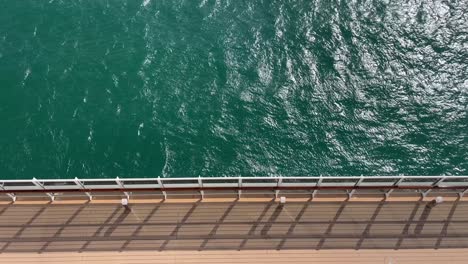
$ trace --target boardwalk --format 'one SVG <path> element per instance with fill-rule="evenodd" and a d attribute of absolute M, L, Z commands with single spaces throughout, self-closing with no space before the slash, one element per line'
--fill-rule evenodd
<path fill-rule="evenodd" d="M 282 263 L 286 262 L 327 263 L 445 263 L 448 257 L 452 263 L 467 263 L 468 233 L 468 201 L 462 200 L 448 201 L 434 207 L 427 206 L 428 202 L 402 199 L 384 202 L 377 199 L 356 199 L 349 201 L 290 201 L 282 207 L 277 202 L 251 200 L 247 201 L 159 202 L 144 202 L 131 204 L 129 210 L 116 203 L 79 203 L 75 202 L 59 203 L 21 203 L 0 205 L 0 260 L 4 263 L 67 263 L 165 263 L 246 263 L 254 261 L 258 263 Z"/>

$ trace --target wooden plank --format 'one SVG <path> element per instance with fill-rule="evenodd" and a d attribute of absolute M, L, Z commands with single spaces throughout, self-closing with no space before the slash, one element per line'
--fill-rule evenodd
<path fill-rule="evenodd" d="M 6 263 L 197 263 L 283 263 L 288 262 L 309 263 L 312 258 L 315 263 L 389 263 L 391 258 L 396 263 L 446 263 L 448 257 L 451 263 L 465 263 L 468 256 L 468 202 L 463 200 L 457 201 L 448 201 L 436 206 L 430 206 L 428 201 L 399 200 L 383 202 L 379 199 L 372 200 L 368 196 L 364 200 L 354 199 L 350 201 L 325 200 L 321 201 L 289 201 L 283 206 L 270 200 L 198 202 L 142 202 L 131 204 L 130 211 L 115 203 L 42 203 L 0 205 L 0 257 Z"/>

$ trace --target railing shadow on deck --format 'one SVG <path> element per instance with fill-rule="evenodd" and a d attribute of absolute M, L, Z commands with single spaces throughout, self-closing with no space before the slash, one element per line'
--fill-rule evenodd
<path fill-rule="evenodd" d="M 306 202 L 292 202 L 282 205 L 272 201 L 268 202 L 192 203 L 179 203 L 133 204 L 128 209 L 118 205 L 100 204 L 66 205 L 49 204 L 43 205 L 8 205 L 0 207 L 0 253 L 9 252 L 79 252 L 92 251 L 171 250 L 243 250 L 268 249 L 272 250 L 305 249 L 323 250 L 330 249 L 363 249 L 452 248 L 468 248 L 468 202 L 456 201 L 433 206 L 424 201 L 408 202 L 387 202 L 383 201 L 367 202 L 315 202 L 310 200 Z"/>

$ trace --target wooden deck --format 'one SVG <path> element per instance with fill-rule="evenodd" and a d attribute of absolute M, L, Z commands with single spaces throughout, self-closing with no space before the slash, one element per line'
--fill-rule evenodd
<path fill-rule="evenodd" d="M 468 263 L 468 201 L 462 200 L 447 201 L 433 207 L 427 206 L 429 202 L 412 199 L 397 199 L 384 202 L 378 199 L 355 199 L 348 201 L 332 200 L 310 201 L 289 201 L 283 207 L 274 201 L 251 200 L 243 201 L 229 201 L 225 200 L 194 202 L 189 201 L 155 202 L 141 201 L 130 205 L 129 210 L 114 202 L 95 202 L 91 203 L 75 202 L 36 203 L 28 202 L 0 205 L 0 263 L 221 263 L 302 263 L 447 263 Z"/>

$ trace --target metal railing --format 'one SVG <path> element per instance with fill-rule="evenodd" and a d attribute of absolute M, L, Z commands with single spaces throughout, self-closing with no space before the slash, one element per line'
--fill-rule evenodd
<path fill-rule="evenodd" d="M 59 197 L 74 195 L 86 196 L 90 201 L 94 197 L 114 195 L 130 198 L 140 195 L 160 195 L 163 199 L 167 199 L 169 195 L 199 195 L 202 200 L 207 196 L 214 196 L 224 194 L 236 194 L 239 198 L 245 193 L 250 195 L 257 194 L 270 194 L 275 196 L 300 194 L 310 195 L 313 199 L 318 193 L 323 194 L 345 193 L 350 197 L 357 193 L 379 193 L 387 197 L 394 192 L 410 192 L 420 194 L 423 198 L 432 191 L 457 194 L 461 197 L 468 192 L 468 176 L 307 176 L 285 177 L 207 177 L 185 178 L 129 178 L 101 179 L 47 179 L 17 180 L 0 180 L 0 195 L 7 196 L 14 201 L 19 197 L 49 197 L 52 201 Z"/>

